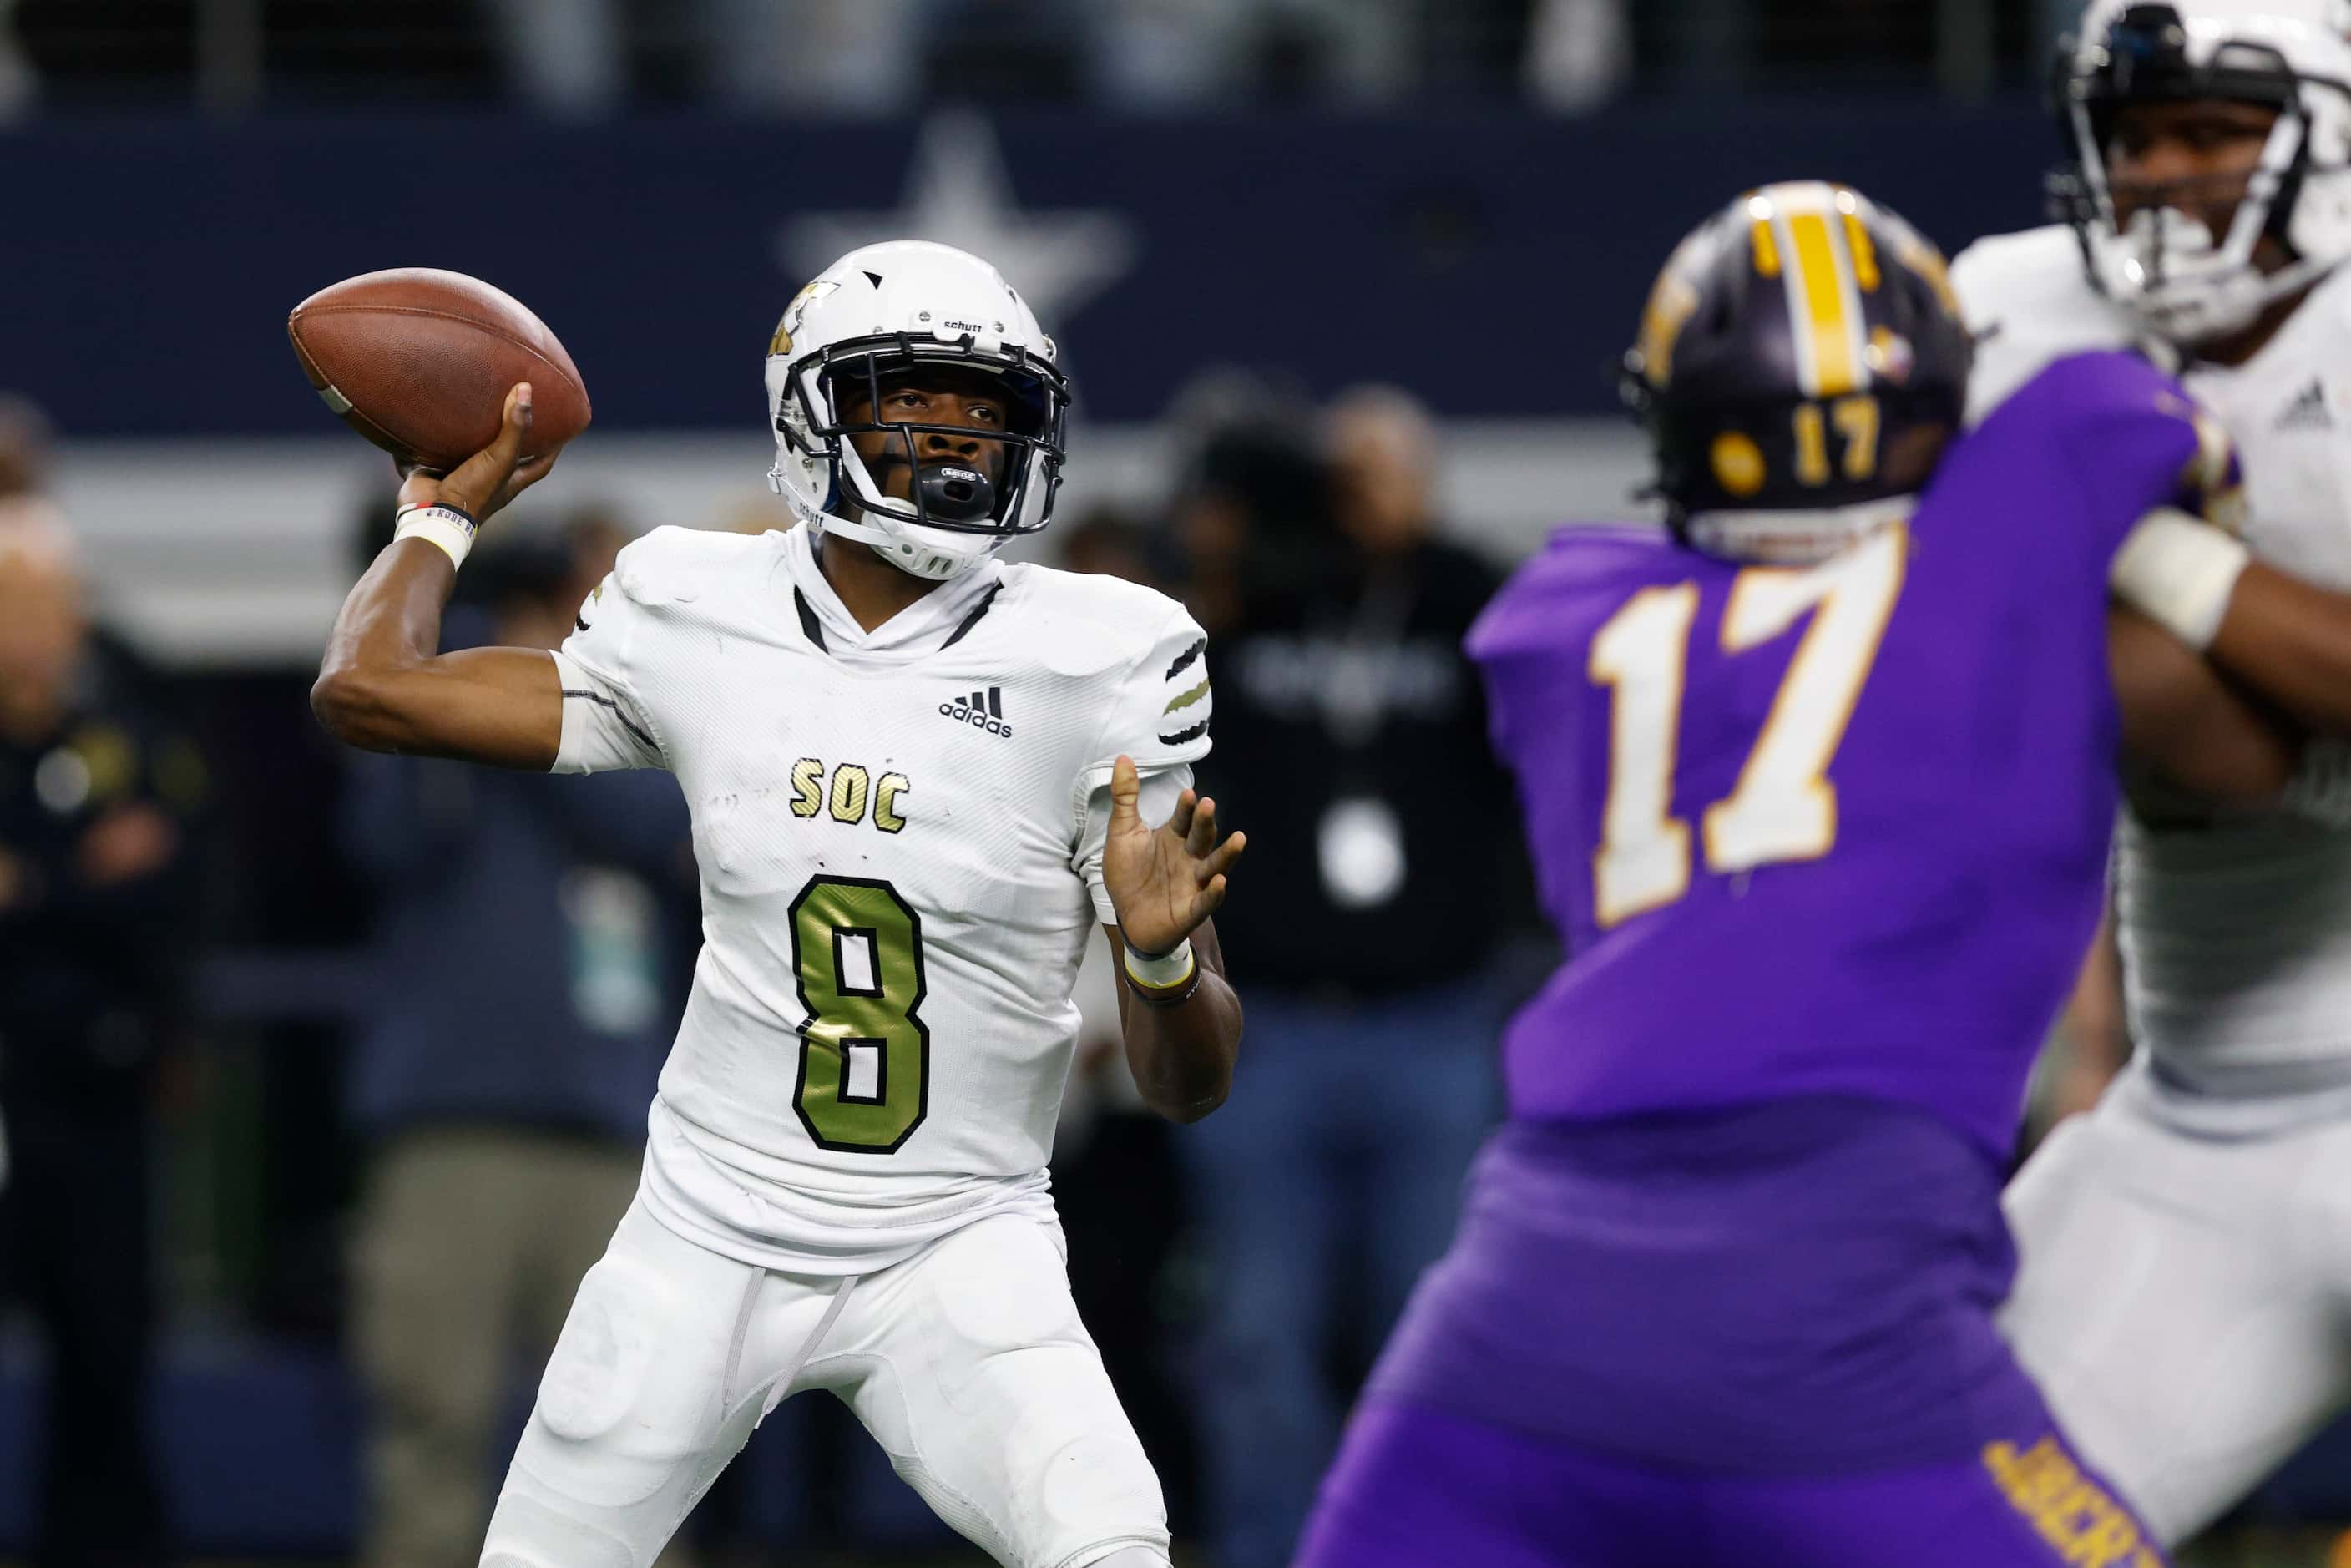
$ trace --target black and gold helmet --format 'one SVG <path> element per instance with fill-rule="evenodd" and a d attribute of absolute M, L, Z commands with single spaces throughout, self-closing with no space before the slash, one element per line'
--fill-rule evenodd
<path fill-rule="evenodd" d="M 1940 254 L 1898 216 L 1843 184 L 1803 181 L 1767 186 L 1741 196 L 1686 237 L 1666 265 L 1651 294 L 1636 343 L 1625 358 L 1622 389 L 1651 435 L 1669 523 L 1686 541 L 1717 553 L 1754 559 L 1814 559 L 1894 514 L 1924 484 L 1943 440 L 1959 429 L 1973 349 Z"/>

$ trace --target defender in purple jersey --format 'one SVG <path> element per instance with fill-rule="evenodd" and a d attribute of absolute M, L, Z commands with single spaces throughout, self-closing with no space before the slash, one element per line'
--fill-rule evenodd
<path fill-rule="evenodd" d="M 2142 621 L 2109 627 L 2108 566 L 2141 516 L 2231 482 L 2228 455 L 2179 388 L 2137 358 L 2100 354 L 2056 365 L 1976 434 L 1955 443 L 1970 352 L 1936 252 L 1897 218 L 1844 187 L 1803 183 L 1746 195 L 1677 249 L 1653 297 L 1630 370 L 1659 458 L 1671 529 L 1565 528 L 1514 578 L 1471 633 L 1550 913 L 1571 956 L 1505 1038 L 1510 1121 L 1481 1156 L 1455 1248 L 1424 1281 L 1359 1410 L 1301 1551 L 1309 1568 L 1416 1564 L 1977 1568 L 2160 1563 L 2158 1549 L 2056 1428 L 1991 1325 L 2014 1266 L 1998 1192 L 2032 1058 L 2095 925 L 2124 741 L 2206 793 L 2263 797 L 2283 785 L 2294 754 L 2198 660 Z"/>

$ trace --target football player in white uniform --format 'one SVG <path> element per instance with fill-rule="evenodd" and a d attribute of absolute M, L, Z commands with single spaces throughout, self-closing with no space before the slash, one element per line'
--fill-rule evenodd
<path fill-rule="evenodd" d="M 941 1516 L 1001 1563 L 1029 1568 L 1165 1565 L 1168 1539 L 1160 1489 L 1072 1305 L 1045 1165 L 1079 1019 L 1070 994 L 1090 927 L 1101 924 L 1121 959 L 1127 1058 L 1149 1103 L 1177 1121 L 1207 1114 L 1228 1092 L 1241 1023 L 1209 920 L 1242 843 L 1188 788 L 1212 712 L 1203 632 L 1177 604 L 1144 588 L 995 559 L 1004 542 L 1046 526 L 1062 463 L 1066 383 L 1028 306 L 986 262 L 938 245 L 896 242 L 848 255 L 794 299 L 770 344 L 766 378 L 778 456 L 771 476 L 802 526 L 755 538 L 660 528 L 627 549 L 559 653 L 492 649 L 434 656 L 441 612 L 474 525 L 547 470 L 528 450 L 528 388 L 517 388 L 499 442 L 445 477 L 411 476 L 400 533 L 344 605 L 313 701 L 330 728 L 352 744 L 569 772 L 665 766 L 686 793 L 702 876 L 705 940 L 687 1010 L 653 1104 L 641 1193 L 576 1299 L 489 1527 L 483 1563 L 534 1568 L 637 1568 L 650 1562 L 768 1409 L 803 1388 L 836 1393 Z"/>
<path fill-rule="evenodd" d="M 2062 1423 L 2168 1541 L 2189 1537 L 2231 1507 L 2351 1396 L 2351 831 L 2277 811 L 2216 810 L 2142 791 L 2118 829 L 2116 913 L 2136 1057 L 2092 1112 L 2061 1124 L 2013 1183 L 2007 1200 L 2022 1261 L 2004 1325 Z M 2094 0 L 2064 68 L 2064 105 L 2078 154 L 2064 185 L 2074 223 L 1980 242 L 1955 263 L 1954 278 L 1980 345 L 1971 401 L 1979 416 L 2054 357 L 2132 343 L 2179 361 L 2187 386 L 2216 414 L 2246 462 L 2246 539 L 2262 557 L 2318 584 L 2351 589 L 2351 10 L 2339 0 Z"/>

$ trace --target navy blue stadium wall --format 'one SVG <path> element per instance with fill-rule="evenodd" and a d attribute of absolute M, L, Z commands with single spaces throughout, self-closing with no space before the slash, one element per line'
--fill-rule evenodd
<path fill-rule="evenodd" d="M 2039 221 L 2039 177 L 2058 145 L 2042 114 L 2025 103 L 1959 110 L 1928 100 L 1642 106 L 1581 121 L 1475 109 L 1418 118 L 1105 121 L 1065 114 L 956 115 L 860 128 L 674 119 L 571 129 L 448 115 L 246 122 L 46 120 L 0 134 L 0 179 L 13 220 L 0 228 L 0 382 L 39 396 L 74 434 L 312 432 L 324 428 L 280 331 L 287 309 L 326 282 L 385 266 L 437 265 L 475 273 L 520 295 L 562 335 L 589 382 L 602 428 L 738 428 L 759 409 L 759 362 L 773 323 L 798 284 L 851 242 L 882 234 L 977 235 L 1067 343 L 1089 416 L 1146 419 L 1201 365 L 1238 360 L 1288 367 L 1320 388 L 1370 376 L 1405 382 L 1451 414 L 1538 416 L 1607 409 L 1604 378 L 1664 251 L 1712 204 L 1774 177 L 1841 177 L 1898 206 L 1945 244 Z"/>

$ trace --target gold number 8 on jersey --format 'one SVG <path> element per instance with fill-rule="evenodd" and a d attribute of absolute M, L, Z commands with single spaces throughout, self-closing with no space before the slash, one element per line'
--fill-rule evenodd
<path fill-rule="evenodd" d="M 919 917 L 886 881 L 818 876 L 808 883 L 790 908 L 798 995 L 806 1010 L 795 1110 L 818 1146 L 841 1152 L 888 1154 L 897 1150 L 926 1115 L 929 1032 L 915 1012 L 926 992 Z"/>

